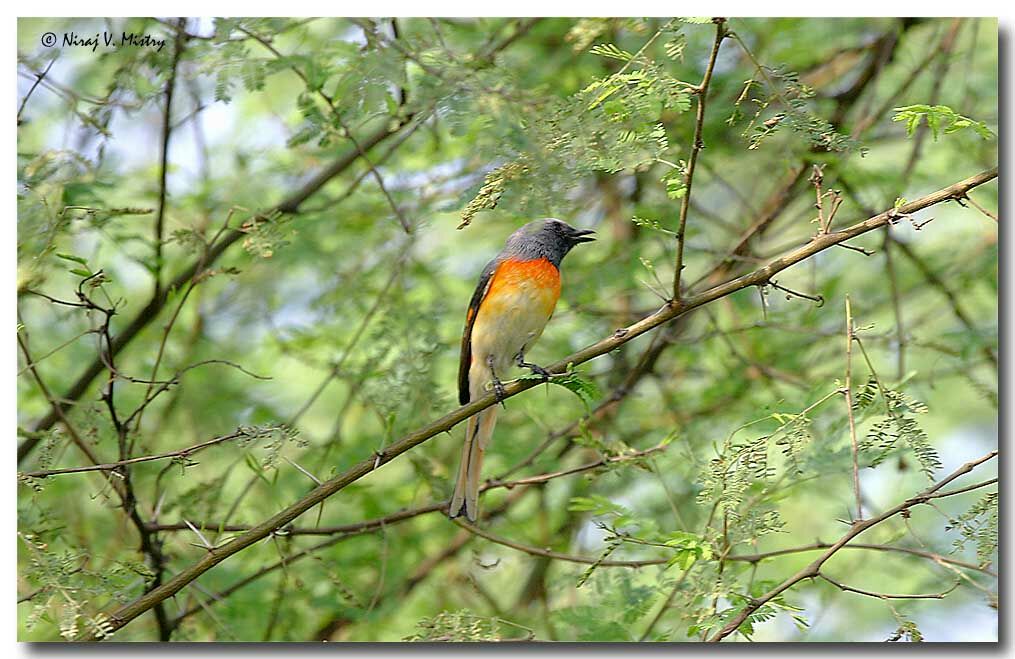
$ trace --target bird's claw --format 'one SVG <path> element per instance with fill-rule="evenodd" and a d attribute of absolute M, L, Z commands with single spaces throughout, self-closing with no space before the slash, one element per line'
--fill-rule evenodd
<path fill-rule="evenodd" d="M 548 381 L 553 376 L 550 372 L 538 365 L 530 363 L 523 363 L 522 367 L 528 368 L 535 374 L 540 376 L 544 381 Z"/>
<path fill-rule="evenodd" d="M 502 405 L 504 405 L 504 401 L 507 397 L 505 388 L 503 384 L 500 380 L 495 378 L 492 383 L 493 388 L 495 395 L 496 401 Z"/>
<path fill-rule="evenodd" d="M 522 354 L 516 355 L 516 363 L 518 367 L 530 369 L 532 373 L 541 377 L 544 382 L 549 380 L 552 376 L 550 372 L 537 364 L 526 362 Z"/>
<path fill-rule="evenodd" d="M 504 401 L 507 397 L 505 389 L 503 384 L 500 380 L 494 368 L 494 363 L 493 356 L 491 355 L 487 357 L 487 364 L 490 369 L 492 377 L 491 382 L 495 395 L 496 401 L 506 408 Z"/>

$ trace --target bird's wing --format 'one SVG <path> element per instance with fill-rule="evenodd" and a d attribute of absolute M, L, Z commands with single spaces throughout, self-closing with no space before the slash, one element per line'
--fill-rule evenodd
<path fill-rule="evenodd" d="M 481 304 L 489 290 L 493 277 L 500 263 L 500 259 L 494 259 L 485 267 L 469 304 L 461 345 L 459 375 L 458 379 L 460 404 L 467 404 L 470 399 L 469 374 L 471 363 L 471 333 Z"/>

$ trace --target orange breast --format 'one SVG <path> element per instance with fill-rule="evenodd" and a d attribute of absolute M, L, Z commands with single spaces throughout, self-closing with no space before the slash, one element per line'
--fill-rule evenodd
<path fill-rule="evenodd" d="M 494 302 L 502 296 L 513 297 L 524 290 L 532 297 L 534 302 L 543 306 L 543 310 L 547 316 L 551 314 L 559 297 L 561 285 L 559 270 L 546 258 L 529 260 L 506 260 L 497 268 L 484 302 Z"/>

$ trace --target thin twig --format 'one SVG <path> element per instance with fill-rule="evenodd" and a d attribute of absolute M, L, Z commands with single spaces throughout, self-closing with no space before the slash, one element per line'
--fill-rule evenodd
<path fill-rule="evenodd" d="M 720 46 L 726 35 L 726 23 L 724 18 L 714 18 L 716 33 L 709 59 L 701 82 L 696 89 L 697 107 L 696 120 L 691 148 L 684 176 L 684 195 L 681 201 L 676 239 L 677 243 L 676 247 L 675 266 L 672 300 L 681 300 L 680 284 L 683 265 L 686 223 L 692 190 L 693 181 L 698 154 L 704 146 L 702 139 L 708 91 Z"/>
<path fill-rule="evenodd" d="M 822 295 L 812 295 L 800 292 L 786 287 L 777 283 L 777 282 L 773 280 L 768 282 L 768 285 L 787 294 L 787 300 L 791 297 L 796 297 L 813 301 L 820 307 L 824 305 L 825 301 Z"/>
<path fill-rule="evenodd" d="M 22 475 L 33 478 L 45 478 L 58 475 L 88 472 L 93 471 L 112 471 L 127 465 L 172 458 L 186 458 L 199 451 L 214 445 L 237 438 L 249 437 L 249 433 L 242 431 L 237 431 L 180 450 L 154 455 L 132 458 L 110 463 L 96 464 L 89 466 L 27 472 Z"/>
<path fill-rule="evenodd" d="M 16 115 L 17 123 L 20 127 L 21 121 L 21 116 L 29 99 L 48 74 L 58 57 L 54 56 L 44 70 L 35 74 L 36 79 L 26 94 L 19 107 Z"/>
<path fill-rule="evenodd" d="M 640 560 L 615 560 L 598 557 L 588 557 L 563 553 L 544 548 L 527 545 L 499 536 L 457 517 L 454 522 L 471 533 L 493 542 L 531 555 L 580 564 L 593 565 L 607 567 L 625 567 L 636 568 L 664 564 L 669 561 L 669 557 Z"/>
<path fill-rule="evenodd" d="M 48 387 L 42 379 L 35 366 L 29 350 L 24 330 L 17 332 L 18 344 L 27 363 L 27 367 L 41 392 L 53 409 L 57 411 L 60 419 L 70 436 L 72 441 L 93 464 L 100 460 L 70 422 L 59 403 L 54 399 Z"/>
<path fill-rule="evenodd" d="M 154 286 L 153 299 L 161 295 L 161 280 L 163 261 L 164 223 L 166 207 L 168 166 L 168 159 L 172 130 L 171 111 L 179 64 L 186 43 L 185 18 L 178 18 L 177 23 L 180 28 L 174 41 L 174 50 L 164 93 L 165 103 L 162 125 L 161 138 L 158 203 L 154 229 L 154 257 L 153 272 Z"/>
<path fill-rule="evenodd" d="M 391 268 L 390 276 L 376 297 L 372 305 L 363 318 L 343 351 L 341 356 L 333 365 L 326 376 L 303 405 L 298 409 L 286 424 L 294 427 L 299 420 L 321 395 L 326 387 L 341 373 L 348 358 L 353 354 L 353 350 L 376 315 L 391 289 L 400 276 L 410 253 L 412 249 L 406 248 L 401 251 L 401 255 L 397 258 Z"/>
<path fill-rule="evenodd" d="M 978 210 L 986 216 L 991 219 L 995 222 L 999 222 L 999 217 L 982 206 L 973 199 L 972 196 L 967 194 L 964 199 L 971 204 Z"/>
<path fill-rule="evenodd" d="M 981 572 L 990 576 L 997 576 L 994 572 L 981 566 L 956 559 L 952 557 L 923 550 L 889 545 L 866 543 L 850 543 L 841 548 L 846 549 L 857 549 L 906 554 L 924 558 L 940 564 L 948 564 Z M 772 558 L 793 554 L 831 548 L 835 543 L 821 542 L 819 541 L 811 544 L 752 554 L 733 554 L 727 557 L 727 560 L 755 563 Z"/>
<path fill-rule="evenodd" d="M 655 627 L 670 608 L 674 599 L 682 587 L 686 579 L 694 565 L 692 565 L 684 570 L 671 589 L 666 599 L 655 615 L 643 631 L 638 640 L 640 642 L 645 642 L 651 634 Z"/>
<path fill-rule="evenodd" d="M 30 369 L 36 366 L 48 358 L 79 339 L 80 338 L 97 332 L 94 328 L 90 328 L 79 333 L 73 337 L 63 342 L 40 357 L 35 358 L 35 361 L 26 365 L 18 371 L 17 375 L 20 376 Z"/>
<path fill-rule="evenodd" d="M 845 380 L 843 392 L 847 411 L 851 445 L 852 469 L 852 481 L 856 502 L 856 521 L 863 520 L 862 499 L 859 480 L 858 445 L 852 393 L 852 347 L 854 340 L 854 328 L 850 300 L 848 293 L 845 298 L 845 313 L 846 317 L 845 324 L 846 344 L 845 353 L 846 357 Z"/>
<path fill-rule="evenodd" d="M 814 186 L 815 190 L 816 202 L 815 207 L 818 212 L 818 217 L 819 231 L 822 233 L 828 233 L 831 222 L 831 217 L 826 218 L 823 203 L 824 196 L 822 188 L 823 178 L 823 166 L 815 163 L 812 167 L 812 174 L 809 180 Z"/>
<path fill-rule="evenodd" d="M 880 599 L 942 599 L 953 591 L 960 585 L 961 581 L 957 579 L 951 587 L 939 593 L 919 594 L 890 594 L 866 590 L 846 585 L 831 578 L 822 572 L 818 572 L 817 576 L 836 587 L 845 592 L 851 592 Z"/>

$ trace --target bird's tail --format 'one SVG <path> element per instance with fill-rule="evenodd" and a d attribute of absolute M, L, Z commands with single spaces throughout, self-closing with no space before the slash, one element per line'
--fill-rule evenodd
<path fill-rule="evenodd" d="M 464 513 L 469 522 L 476 522 L 478 515 L 478 497 L 481 478 L 481 467 L 485 451 L 492 436 L 496 421 L 497 407 L 490 407 L 469 418 L 466 433 L 458 475 L 448 514 L 453 519 Z"/>

